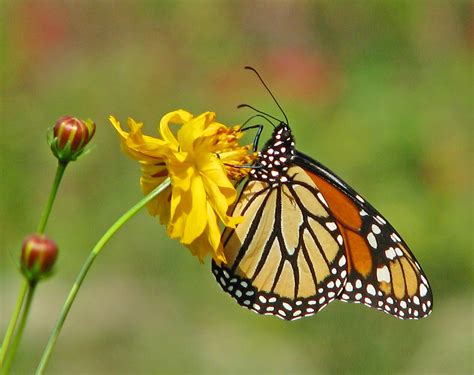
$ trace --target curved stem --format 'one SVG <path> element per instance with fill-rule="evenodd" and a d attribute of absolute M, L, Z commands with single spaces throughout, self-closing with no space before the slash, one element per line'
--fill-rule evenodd
<path fill-rule="evenodd" d="M 47 203 L 42 213 L 37 229 L 37 233 L 43 234 L 56 196 L 58 189 L 60 183 L 67 165 L 67 162 L 63 162 L 59 161 L 57 166 L 55 178 L 53 183 Z"/>
<path fill-rule="evenodd" d="M 36 370 L 36 374 L 43 374 L 53 350 L 61 330 L 79 290 L 87 274 L 95 259 L 104 246 L 123 224 L 136 214 L 139 210 L 163 191 L 170 185 L 170 180 L 168 177 L 164 182 L 151 192 L 125 213 L 111 226 L 97 243 L 82 266 L 74 284 L 70 291 L 61 311 L 60 315 L 51 334 L 38 366 Z"/>
<path fill-rule="evenodd" d="M 28 282 L 26 278 L 25 278 L 22 286 L 19 292 L 15 309 L 12 314 L 1 348 L 0 357 L 0 368 L 2 370 L 5 359 L 7 355 L 8 351 L 18 320 L 28 288 Z"/>
<path fill-rule="evenodd" d="M 16 335 L 14 339 L 13 344 L 11 350 L 8 354 L 4 367 L 2 369 L 2 374 L 8 374 L 11 364 L 15 356 L 18 347 L 22 337 L 24 329 L 26 325 L 27 318 L 30 310 L 31 304 L 36 287 L 37 283 L 35 282 L 27 282 L 27 294 L 24 307 L 22 312 L 20 321 Z"/>

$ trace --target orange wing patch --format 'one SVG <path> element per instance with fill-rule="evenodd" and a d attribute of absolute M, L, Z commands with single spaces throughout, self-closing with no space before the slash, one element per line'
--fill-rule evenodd
<path fill-rule="evenodd" d="M 360 197 L 354 197 L 362 203 L 353 201 L 350 194 L 346 194 L 319 176 L 305 171 L 318 187 L 326 202 L 331 213 L 336 219 L 339 230 L 343 237 L 348 264 L 349 275 L 342 294 L 338 298 L 343 301 L 361 303 L 378 309 L 402 319 L 418 319 L 427 315 L 431 312 L 432 304 L 432 297 L 429 285 L 416 260 L 394 229 L 388 224 L 386 220 Z"/>
<path fill-rule="evenodd" d="M 368 276 L 372 269 L 372 258 L 366 241 L 358 234 L 362 224 L 362 220 L 360 216 L 359 210 L 353 202 L 346 195 L 329 183 L 311 172 L 305 171 L 317 186 L 327 202 L 332 213 L 339 223 L 339 229 L 344 238 L 347 255 L 349 259 L 348 266 L 349 272 L 353 266 L 362 276 Z"/>
<path fill-rule="evenodd" d="M 340 230 L 343 234 L 346 246 L 347 253 L 349 260 L 349 271 L 350 267 L 354 267 L 360 274 L 366 277 L 372 270 L 372 260 L 370 252 L 368 247 L 366 243 L 362 237 L 356 233 L 350 230 L 348 230 L 341 225 L 339 226 Z"/>
<path fill-rule="evenodd" d="M 362 224 L 362 220 L 360 216 L 358 208 L 354 204 L 346 195 L 329 183 L 318 176 L 306 170 L 305 171 L 322 193 L 336 219 L 346 227 L 357 232 L 360 228 Z"/>

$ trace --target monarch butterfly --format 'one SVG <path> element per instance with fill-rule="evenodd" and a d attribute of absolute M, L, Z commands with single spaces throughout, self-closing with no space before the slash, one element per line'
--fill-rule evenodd
<path fill-rule="evenodd" d="M 232 214 L 244 216 L 244 221 L 234 229 L 227 228 L 221 236 L 227 264 L 212 262 L 212 271 L 223 290 L 231 295 L 240 305 L 260 314 L 273 315 L 286 320 L 293 320 L 316 314 L 335 299 L 346 302 L 361 303 L 402 319 L 421 319 L 432 312 L 432 292 L 424 272 L 405 242 L 397 232 L 379 212 L 331 170 L 296 149 L 294 140 L 286 115 L 256 70 L 246 67 L 254 71 L 286 118 L 275 127 L 271 137 L 260 152 L 243 185 Z"/>

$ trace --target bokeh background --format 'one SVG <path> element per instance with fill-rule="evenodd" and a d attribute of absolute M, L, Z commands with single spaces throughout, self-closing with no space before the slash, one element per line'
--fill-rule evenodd
<path fill-rule="evenodd" d="M 183 247 L 167 238 L 163 227 L 143 210 L 112 239 L 93 267 L 67 321 L 48 369 L 50 374 L 194 373 L 198 374 L 357 373 L 361 374 L 473 373 L 473 204 L 472 185 L 473 67 L 474 30 L 472 2 L 464 1 L 87 1 L 1 1 L 1 39 L 0 236 L 0 329 L 4 332 L 21 282 L 16 267 L 22 237 L 34 230 L 47 197 L 56 166 L 45 141 L 45 131 L 62 114 L 93 118 L 98 126 L 92 152 L 68 168 L 47 230 L 62 248 L 55 277 L 39 286 L 14 372 L 32 374 L 70 286 L 93 244 L 116 218 L 140 198 L 138 166 L 120 152 L 118 140 L 106 118 L 110 113 L 125 121 L 128 115 L 144 122 L 151 135 L 163 113 L 182 107 L 196 113 L 215 110 L 223 123 L 240 124 L 252 113 L 235 105 L 248 102 L 278 116 L 279 111 L 254 76 L 241 68 L 249 64 L 260 70 L 289 116 L 299 148 L 336 171 L 377 207 L 404 236 L 427 273 L 434 291 L 434 312 L 427 320 L 401 321 L 360 305 L 333 303 L 316 317 L 289 323 L 270 317 L 262 317 L 241 308 L 222 292 L 210 272 L 209 260 L 203 266 Z"/>

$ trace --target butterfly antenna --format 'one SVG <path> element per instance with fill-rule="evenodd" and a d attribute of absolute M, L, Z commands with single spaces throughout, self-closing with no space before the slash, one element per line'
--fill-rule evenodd
<path fill-rule="evenodd" d="M 281 120 L 277 118 L 254 107 L 250 105 L 246 104 L 241 104 L 237 106 L 238 109 L 243 108 L 249 108 L 262 115 L 262 117 L 266 118 L 266 120 L 270 122 L 275 129 L 275 125 L 266 117 L 269 117 L 279 122 L 280 124 Z"/>
<path fill-rule="evenodd" d="M 284 116 L 287 125 L 289 125 L 289 122 L 287 117 L 284 111 L 269 88 L 260 75 L 255 68 L 249 66 L 245 66 L 245 70 L 246 69 L 253 71 L 257 76 L 267 91 L 271 96 L 274 101 Z"/>
<path fill-rule="evenodd" d="M 255 114 L 246 120 L 241 126 L 241 130 L 251 121 L 256 118 L 262 118 L 266 121 L 274 127 L 272 128 L 276 128 L 276 126 L 270 119 L 265 116 L 261 114 Z"/>

